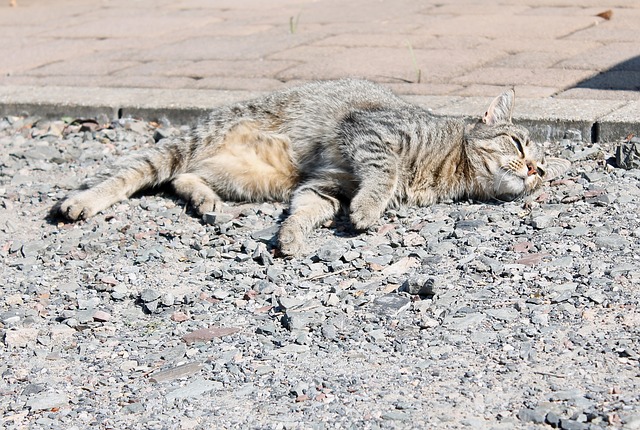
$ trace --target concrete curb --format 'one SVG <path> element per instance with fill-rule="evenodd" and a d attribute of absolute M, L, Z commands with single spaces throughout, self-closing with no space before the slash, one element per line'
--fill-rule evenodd
<path fill-rule="evenodd" d="M 262 93 L 249 91 L 125 88 L 0 86 L 0 114 L 4 116 L 22 114 L 36 115 L 48 118 L 59 118 L 63 116 L 84 117 L 94 117 L 102 113 L 111 118 L 132 117 L 154 120 L 165 118 L 174 123 L 183 124 L 191 123 L 214 107 L 256 97 Z M 516 101 L 514 121 L 529 127 L 535 140 L 543 141 L 556 141 L 566 136 L 592 142 L 617 141 L 630 134 L 640 135 L 640 123 L 636 122 L 640 108 L 640 101 L 545 99 L 531 99 L 521 98 Z M 429 109 L 436 115 L 458 117 L 475 120 L 485 111 L 492 98 L 449 96 L 403 96 L 408 100 Z"/>

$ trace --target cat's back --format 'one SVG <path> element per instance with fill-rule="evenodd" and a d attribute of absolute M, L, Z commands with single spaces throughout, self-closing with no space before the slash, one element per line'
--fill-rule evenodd
<path fill-rule="evenodd" d="M 329 81 L 317 81 L 283 90 L 272 94 L 272 100 L 280 102 L 288 102 L 300 108 L 305 108 L 311 110 L 322 110 L 341 111 L 345 109 L 365 109 L 371 107 L 380 107 L 385 106 L 394 107 L 407 104 L 387 88 L 366 80 L 349 78 Z"/>
<path fill-rule="evenodd" d="M 265 101 L 269 104 L 273 103 L 281 107 L 283 112 L 292 122 L 292 127 L 297 122 L 312 122 L 325 123 L 334 125 L 351 111 L 358 109 L 373 109 L 387 107 L 398 107 L 408 104 L 386 88 L 367 80 L 355 79 L 340 79 L 342 80 L 312 82 L 304 85 L 287 89 L 274 93 Z"/>

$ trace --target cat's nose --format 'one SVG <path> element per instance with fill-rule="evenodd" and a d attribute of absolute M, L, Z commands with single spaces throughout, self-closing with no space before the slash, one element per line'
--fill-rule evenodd
<path fill-rule="evenodd" d="M 528 170 L 527 175 L 530 176 L 536 175 L 538 174 L 538 170 L 534 162 L 528 162 L 526 163 Z"/>

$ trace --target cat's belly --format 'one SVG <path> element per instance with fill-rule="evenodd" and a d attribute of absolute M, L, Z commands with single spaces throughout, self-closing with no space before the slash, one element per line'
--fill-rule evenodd
<path fill-rule="evenodd" d="M 265 132 L 252 122 L 243 122 L 234 127 L 225 137 L 213 155 L 199 163 L 198 172 L 222 198 L 230 200 L 253 201 L 278 200 L 286 200 L 299 181 L 299 172 L 292 158 L 291 143 L 287 136 L 271 132 Z"/>

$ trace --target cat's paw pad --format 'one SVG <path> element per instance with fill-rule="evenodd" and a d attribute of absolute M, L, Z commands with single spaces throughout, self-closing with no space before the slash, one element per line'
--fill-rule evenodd
<path fill-rule="evenodd" d="M 81 219 L 86 219 L 96 214 L 99 210 L 100 205 L 98 203 L 96 197 L 91 193 L 87 191 L 76 194 L 66 199 L 59 205 L 59 213 L 67 219 L 73 221 Z"/>
<path fill-rule="evenodd" d="M 290 256 L 298 256 L 303 254 L 305 250 L 305 236 L 301 228 L 295 222 L 285 221 L 282 225 L 278 235 L 278 243 L 280 252 L 285 255 Z"/>

